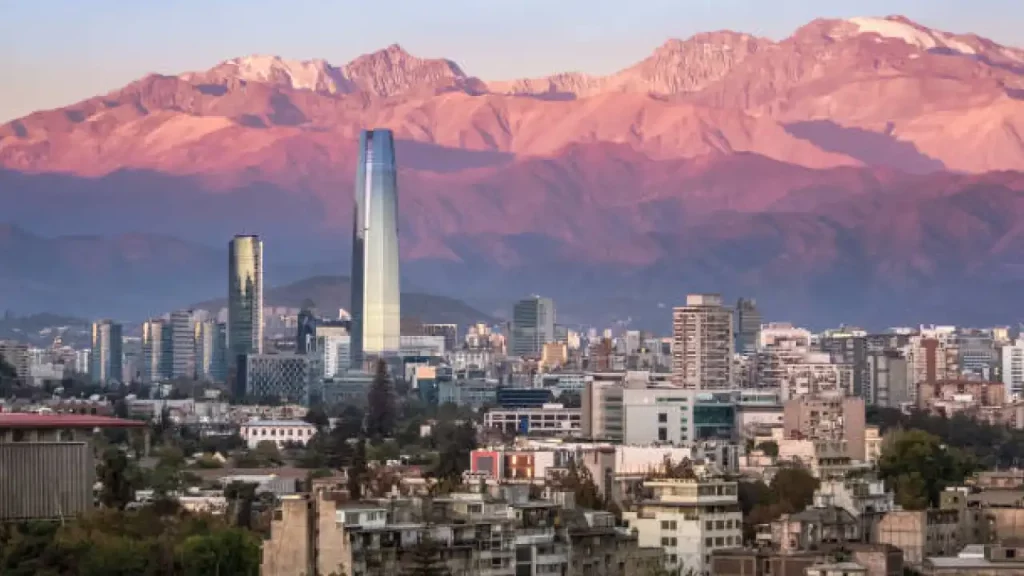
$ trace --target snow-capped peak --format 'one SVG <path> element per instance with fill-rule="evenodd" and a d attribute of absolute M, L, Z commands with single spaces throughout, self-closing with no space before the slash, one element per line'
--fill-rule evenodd
<path fill-rule="evenodd" d="M 907 44 L 923 50 L 943 49 L 950 50 L 964 54 L 975 54 L 976 50 L 969 44 L 948 33 L 933 30 L 917 25 L 903 17 L 876 18 L 868 17 L 857 17 L 846 20 L 856 28 L 854 34 L 876 34 L 880 37 L 901 40 Z"/>
<path fill-rule="evenodd" d="M 237 77 L 244 80 L 273 83 L 285 83 L 296 89 L 325 91 L 333 93 L 340 91 L 344 82 L 344 76 L 340 71 L 321 59 L 301 61 L 282 58 L 278 56 L 255 55 L 226 61 L 225 65 L 235 67 Z"/>

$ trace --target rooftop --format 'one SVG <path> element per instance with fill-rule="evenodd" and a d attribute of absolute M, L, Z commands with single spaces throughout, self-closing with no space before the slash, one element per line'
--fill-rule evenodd
<path fill-rule="evenodd" d="M 10 413 L 0 413 L 0 429 L 64 429 L 73 428 L 84 429 L 107 428 L 142 428 L 146 426 L 146 422 L 140 421 L 92 415 L 60 414 Z"/>

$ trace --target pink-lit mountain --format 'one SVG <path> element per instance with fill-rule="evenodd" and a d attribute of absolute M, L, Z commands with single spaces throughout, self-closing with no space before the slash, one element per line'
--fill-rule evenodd
<path fill-rule="evenodd" d="M 403 254 L 410 276 L 424 287 L 491 302 L 530 292 L 593 296 L 578 312 L 678 302 L 686 290 L 701 289 L 756 296 L 797 319 L 916 319 L 926 313 L 988 320 L 1019 284 L 1020 218 L 1024 212 L 1024 52 L 975 36 L 930 30 L 902 17 L 814 21 L 780 42 L 726 31 L 667 41 L 645 60 L 607 77 L 568 72 L 545 78 L 493 81 L 476 79 L 451 60 L 419 58 L 394 45 L 343 65 L 260 56 L 237 58 L 200 72 L 148 76 L 116 91 L 56 110 L 39 112 L 0 126 L 0 198 L 16 224 L 54 236 L 67 232 L 115 233 L 143 230 L 219 243 L 237 231 L 264 232 L 291 258 L 297 246 L 334 246 L 348 235 L 356 135 L 364 127 L 392 128 L 399 140 Z M 984 307 L 964 292 L 967 286 L 990 296 Z M 317 258 L 344 258 L 345 248 L 317 252 Z M 958 297 L 976 310 L 958 308 Z"/>

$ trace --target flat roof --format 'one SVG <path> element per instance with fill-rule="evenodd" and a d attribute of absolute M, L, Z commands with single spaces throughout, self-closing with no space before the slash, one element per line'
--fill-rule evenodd
<path fill-rule="evenodd" d="M 63 429 L 72 428 L 83 429 L 106 428 L 142 428 L 146 426 L 146 422 L 140 421 L 92 415 L 64 414 L 7 413 L 0 413 L 0 429 Z"/>

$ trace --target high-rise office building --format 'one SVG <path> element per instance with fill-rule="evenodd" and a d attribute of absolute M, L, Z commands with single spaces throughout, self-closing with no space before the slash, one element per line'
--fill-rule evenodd
<path fill-rule="evenodd" d="M 194 378 L 196 370 L 196 351 L 195 330 L 192 310 L 179 310 L 171 313 L 169 322 L 170 338 L 171 378 Z"/>
<path fill-rule="evenodd" d="M 215 382 L 224 382 L 226 378 L 226 325 L 209 320 L 195 324 L 195 375 L 196 379 Z"/>
<path fill-rule="evenodd" d="M 142 324 L 142 360 L 140 369 L 142 381 L 146 383 L 157 383 L 169 378 L 170 370 L 168 363 L 169 355 L 164 349 L 166 322 L 161 319 L 153 319 Z"/>
<path fill-rule="evenodd" d="M 675 308 L 673 312 L 673 383 L 688 389 L 705 390 L 722 390 L 732 388 L 732 358 L 734 349 L 733 320 L 733 311 L 722 305 L 721 296 L 716 294 L 691 294 L 686 297 L 686 306 Z"/>
<path fill-rule="evenodd" d="M 229 246 L 228 309 L 228 366 L 229 370 L 235 366 L 239 356 L 262 353 L 263 347 L 263 245 L 258 236 L 239 235 L 234 237 Z"/>
<path fill-rule="evenodd" d="M 737 301 L 736 314 L 736 339 L 735 352 L 747 355 L 756 353 L 759 340 L 762 317 L 757 307 L 755 300 L 742 298 Z"/>
<path fill-rule="evenodd" d="M 121 381 L 122 375 L 122 326 L 109 320 L 103 320 L 93 323 L 92 327 L 91 348 L 91 361 L 90 372 L 92 382 L 100 384 L 108 384 Z"/>
<path fill-rule="evenodd" d="M 517 302 L 514 306 L 513 311 L 511 353 L 514 356 L 539 358 L 543 349 L 544 344 L 555 341 L 555 308 L 553 299 L 534 296 Z"/>
<path fill-rule="evenodd" d="M 12 341 L 0 340 L 0 357 L 14 369 L 17 378 L 23 383 L 28 384 L 30 376 L 30 358 L 28 345 L 17 341 Z"/>
<path fill-rule="evenodd" d="M 351 335 L 351 351 L 353 366 L 362 367 L 368 358 L 398 355 L 401 335 L 398 217 L 398 192 L 393 137 L 390 130 L 362 131 L 359 144 L 360 154 L 355 183 L 351 303 L 352 326 Z"/>

